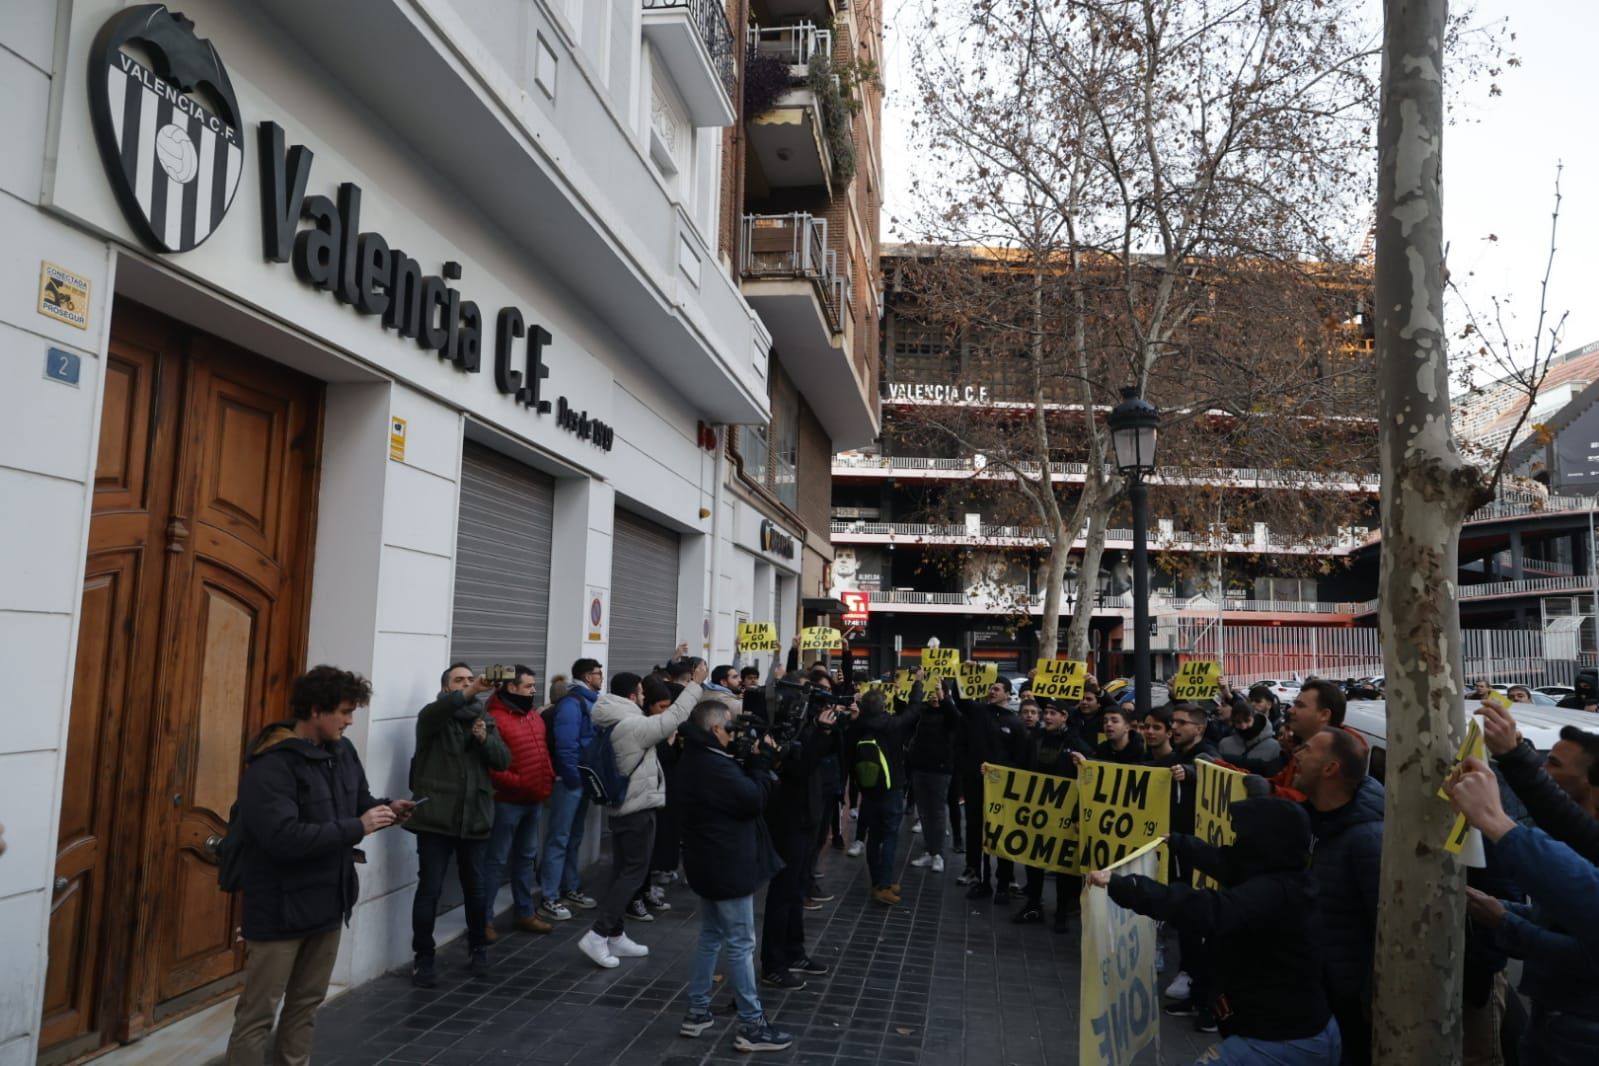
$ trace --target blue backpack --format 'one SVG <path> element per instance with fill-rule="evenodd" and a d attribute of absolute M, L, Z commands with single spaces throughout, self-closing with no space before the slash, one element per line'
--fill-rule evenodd
<path fill-rule="evenodd" d="M 624 775 L 618 770 L 612 739 L 615 725 L 596 730 L 593 740 L 580 755 L 578 768 L 585 796 L 594 804 L 610 807 L 619 807 L 624 802 L 630 781 L 630 775 Z"/>

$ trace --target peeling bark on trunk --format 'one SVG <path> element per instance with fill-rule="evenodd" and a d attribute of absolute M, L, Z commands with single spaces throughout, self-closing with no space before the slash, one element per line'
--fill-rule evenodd
<path fill-rule="evenodd" d="M 1461 866 L 1442 848 L 1454 815 L 1434 794 L 1450 768 L 1464 726 L 1462 656 L 1455 588 L 1460 523 L 1483 492 L 1481 475 L 1458 454 L 1450 431 L 1449 380 L 1442 305 L 1444 268 L 1441 218 L 1442 54 L 1447 8 L 1446 0 L 1386 0 L 1375 267 L 1383 545 L 1379 594 L 1387 705 L 1386 813 L 1373 1001 L 1375 1061 L 1389 1066 L 1458 1063 L 1461 1057 L 1461 969 L 1464 934 Z"/>

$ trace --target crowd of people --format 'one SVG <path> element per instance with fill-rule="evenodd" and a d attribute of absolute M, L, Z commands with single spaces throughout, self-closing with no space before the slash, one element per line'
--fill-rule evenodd
<path fill-rule="evenodd" d="M 765 1015 L 760 989 L 797 990 L 829 968 L 808 953 L 805 915 L 831 901 L 816 872 L 824 847 L 864 858 L 871 903 L 890 908 L 903 902 L 898 846 L 908 831 L 913 877 L 954 876 L 970 901 L 1010 907 L 1010 921 L 1070 933 L 1084 878 L 997 858 L 983 852 L 983 774 L 996 765 L 1074 779 L 1085 761 L 1151 767 L 1171 774 L 1170 875 L 1162 881 L 1087 872 L 1120 905 L 1157 918 L 1176 936 L 1178 963 L 1164 986 L 1164 1010 L 1219 1038 L 1206 1062 L 1368 1063 L 1384 801 L 1364 739 L 1344 726 L 1345 690 L 1334 682 L 1309 680 L 1286 708 L 1264 687 L 1134 712 L 1130 689 L 1088 681 L 1080 701 L 1041 699 L 999 677 L 980 695 L 914 671 L 908 691 L 856 684 L 818 661 L 801 670 L 797 643 L 781 663 L 710 667 L 683 647 L 650 674 L 606 673 L 598 661 L 581 658 L 544 688 L 525 665 L 488 677 L 459 662 L 442 671 L 439 694 L 418 712 L 407 799 L 373 797 L 345 729 L 372 692 L 362 677 L 321 665 L 294 682 L 290 717 L 254 739 L 224 853 L 236 856 L 249 961 L 227 1061 L 256 1066 L 278 1013 L 278 1062 L 308 1061 L 313 1017 L 325 994 L 342 928 L 354 908 L 361 839 L 395 825 L 413 834 L 419 872 L 412 910 L 413 985 L 437 987 L 435 924 L 452 858 L 464 904 L 469 967 L 490 970 L 496 895 L 509 881 L 512 931 L 541 936 L 580 913 L 588 924 L 576 950 L 606 970 L 650 954 L 642 928 L 672 906 L 667 889 L 682 881 L 695 897 L 700 929 L 680 1034 L 696 1038 L 717 1024 L 710 1005 L 719 966 L 738 1016 L 733 1045 L 743 1052 L 782 1050 L 794 1042 Z M 1516 805 L 1507 817 L 1494 772 L 1473 760 L 1449 785 L 1458 806 L 1492 843 L 1488 867 L 1472 874 L 1466 1002 L 1468 1060 L 1499 1063 L 1502 1042 L 1526 1064 L 1592 1062 L 1599 1022 L 1589 990 L 1596 922 L 1580 905 L 1599 858 L 1599 736 L 1571 728 L 1544 760 L 1517 736 L 1512 714 L 1485 702 L 1484 736 Z M 1196 765 L 1206 760 L 1249 773 L 1250 798 L 1231 805 L 1235 842 L 1218 848 L 1194 837 Z M 590 805 L 603 803 L 610 833 L 609 867 L 585 888 L 580 856 Z M 1507 957 L 1521 958 L 1531 1017 L 1518 1022 L 1503 974 Z M 1055 880 L 1053 919 L 1046 920 L 1045 881 Z M 1220 887 L 1191 887 L 1196 870 Z"/>

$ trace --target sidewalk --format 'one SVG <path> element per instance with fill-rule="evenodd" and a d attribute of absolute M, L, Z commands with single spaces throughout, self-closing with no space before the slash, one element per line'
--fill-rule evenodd
<path fill-rule="evenodd" d="M 1011 908 L 967 901 L 956 882 L 960 855 L 943 876 L 904 866 L 912 838 L 907 824 L 900 855 L 905 904 L 892 910 L 868 901 L 864 861 L 826 848 L 821 865 L 824 884 L 839 898 L 806 916 L 812 956 L 833 969 L 795 993 L 760 988 L 767 1014 L 797 1041 L 787 1052 L 752 1056 L 734 1051 L 732 1015 L 695 1041 L 677 1036 L 690 960 L 698 930 L 694 896 L 681 882 L 667 891 L 674 908 L 649 924 L 629 921 L 629 935 L 650 947 L 651 956 L 602 971 L 577 952 L 576 941 L 588 927 L 582 910 L 545 938 L 505 931 L 491 950 L 494 971 L 487 978 L 469 978 L 464 944 L 454 943 L 439 952 L 439 987 L 431 992 L 412 989 L 407 972 L 391 973 L 338 998 L 319 1014 L 315 1066 L 365 1066 L 379 1062 L 493 1066 L 573 1063 L 585 1066 L 671 1066 L 762 1061 L 844 1066 L 913 1062 L 929 1066 L 1052 1066 L 1076 1062 L 1079 931 L 1057 936 L 1046 925 L 1012 926 Z M 1164 1062 L 1187 1063 L 1215 1038 L 1193 1032 L 1190 1019 L 1163 1018 Z M 1138 1061 L 1154 1062 L 1153 1048 Z"/>

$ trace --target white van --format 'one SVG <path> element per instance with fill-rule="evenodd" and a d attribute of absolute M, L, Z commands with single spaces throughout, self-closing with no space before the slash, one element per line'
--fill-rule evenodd
<path fill-rule="evenodd" d="M 1539 752 L 1546 753 L 1558 739 L 1561 728 L 1570 724 L 1591 733 L 1599 734 L 1599 714 L 1572 709 L 1516 703 L 1510 708 L 1521 733 Z M 1362 701 L 1349 701 L 1346 708 L 1345 725 L 1367 739 L 1372 751 L 1370 773 L 1381 781 L 1384 777 L 1386 757 L 1386 703 L 1382 701 Z M 1468 700 L 1465 707 L 1467 715 L 1475 713 L 1480 706 L 1480 701 Z"/>

